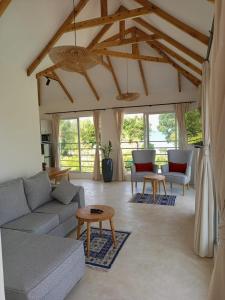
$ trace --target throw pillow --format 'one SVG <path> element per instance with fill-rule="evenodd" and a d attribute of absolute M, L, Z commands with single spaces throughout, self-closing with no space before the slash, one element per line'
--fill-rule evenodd
<path fill-rule="evenodd" d="M 137 172 L 153 172 L 153 165 L 150 161 L 149 163 L 135 163 L 136 171 Z"/>
<path fill-rule="evenodd" d="M 29 206 L 31 210 L 34 210 L 44 204 L 50 201 L 51 201 L 51 183 L 48 175 L 47 172 L 40 172 L 34 176 L 27 179 L 24 179 L 24 188 L 28 203 Z"/>
<path fill-rule="evenodd" d="M 62 203 L 66 205 L 70 203 L 78 192 L 79 192 L 80 187 L 76 186 L 65 180 L 64 180 L 60 182 L 60 183 L 54 190 L 51 194 L 52 197 Z"/>
<path fill-rule="evenodd" d="M 177 163 L 169 162 L 169 172 L 175 172 L 182 173 L 186 173 L 187 165 L 187 163 Z"/>

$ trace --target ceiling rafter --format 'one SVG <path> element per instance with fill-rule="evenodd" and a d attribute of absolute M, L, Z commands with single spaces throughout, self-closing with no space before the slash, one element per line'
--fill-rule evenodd
<path fill-rule="evenodd" d="M 36 68 L 41 62 L 44 58 L 49 52 L 50 50 L 61 37 L 64 33 L 65 29 L 68 24 L 73 22 L 74 15 L 74 11 L 75 11 L 75 15 L 76 17 L 85 6 L 87 4 L 89 0 L 80 0 L 76 7 L 75 6 L 75 10 L 72 11 L 66 19 L 53 36 L 47 44 L 33 61 L 29 66 L 27 69 L 27 75 L 30 76 Z"/>
<path fill-rule="evenodd" d="M 108 1 L 106 0 L 100 0 L 101 10 L 101 16 L 103 17 L 108 15 Z"/>
<path fill-rule="evenodd" d="M 7 8 L 8 6 L 11 2 L 11 0 L 1 0 L 0 3 L 0 17 L 1 17 Z"/>
<path fill-rule="evenodd" d="M 100 98 L 96 89 L 89 76 L 87 72 L 85 70 L 82 74 L 86 80 L 90 88 L 95 96 L 98 102 L 100 99 Z"/>
<path fill-rule="evenodd" d="M 62 89 L 64 91 L 71 103 L 74 103 L 74 100 L 70 93 L 69 93 L 67 89 L 60 78 L 56 73 L 55 71 L 52 71 L 52 73 L 56 79 L 57 83 L 58 82 Z"/>
<path fill-rule="evenodd" d="M 142 5 L 147 8 L 151 9 L 151 12 L 164 19 L 165 20 L 178 28 L 192 37 L 198 40 L 203 43 L 203 44 L 208 45 L 209 41 L 209 37 L 206 35 L 200 32 L 194 28 L 188 25 L 187 24 L 171 15 L 164 10 L 159 7 L 148 0 L 136 0 L 134 1 Z"/>
<path fill-rule="evenodd" d="M 66 25 L 64 29 L 64 32 L 69 32 L 71 31 L 84 29 L 98 26 L 103 25 L 115 23 L 116 21 L 120 21 L 128 19 L 133 19 L 137 17 L 149 14 L 150 10 L 151 9 L 145 8 L 138 8 L 136 9 L 129 10 L 127 9 L 122 11 L 118 11 L 117 13 L 103 17 L 100 17 L 87 20 Z"/>
<path fill-rule="evenodd" d="M 117 89 L 119 95 L 123 94 L 122 93 L 119 82 L 118 80 L 112 64 L 111 60 L 109 56 L 106 56 L 107 61 L 110 68 L 113 79 Z"/>

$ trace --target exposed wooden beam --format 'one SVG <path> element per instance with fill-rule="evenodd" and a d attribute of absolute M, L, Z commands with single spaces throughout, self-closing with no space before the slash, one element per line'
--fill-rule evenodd
<path fill-rule="evenodd" d="M 166 59 L 167 59 L 168 63 L 169 63 L 179 72 L 196 86 L 199 86 L 201 82 L 201 80 L 200 80 L 196 77 L 187 71 L 179 65 L 172 59 L 163 51 L 154 44 L 150 42 L 146 42 L 149 46 L 153 48 L 162 56 Z"/>
<path fill-rule="evenodd" d="M 138 43 L 146 41 L 154 40 L 157 36 L 154 34 L 152 35 L 146 35 L 138 37 L 133 37 L 121 40 L 117 40 L 102 42 L 96 45 L 94 49 L 103 49 L 105 48 L 118 46 L 132 44 Z"/>
<path fill-rule="evenodd" d="M 148 0 L 134 0 L 137 2 L 147 8 L 151 9 L 151 12 L 157 15 L 170 23 L 189 35 L 194 38 L 200 41 L 206 45 L 208 45 L 209 39 L 209 38 L 207 35 L 203 34 L 197 30 L 171 15 L 159 7 Z"/>
<path fill-rule="evenodd" d="M 119 26 L 120 40 L 123 40 L 125 37 L 125 20 L 121 21 L 120 20 Z"/>
<path fill-rule="evenodd" d="M 116 33 L 118 34 L 113 35 L 108 38 L 102 41 L 105 42 L 112 41 L 120 39 L 120 33 Z M 125 31 L 125 36 L 129 35 L 128 34 L 133 32 L 134 28 L 135 27 L 130 27 L 132 28 L 127 28 Z"/>
<path fill-rule="evenodd" d="M 109 56 L 106 56 L 107 61 L 111 71 L 112 76 L 114 80 L 117 90 L 119 95 L 121 95 L 122 92 L 120 86 L 116 75 L 112 64 L 111 60 Z"/>
<path fill-rule="evenodd" d="M 179 61 L 194 71 L 200 75 L 202 75 L 202 72 L 200 68 L 199 68 L 195 65 L 174 51 L 158 41 L 154 40 L 155 41 L 151 41 L 159 48 L 165 52 Z M 141 35 L 145 35 L 147 34 L 143 31 L 137 28 L 136 27 L 136 32 L 137 32 Z"/>
<path fill-rule="evenodd" d="M 101 16 L 103 17 L 108 15 L 108 1 L 106 0 L 100 0 L 101 8 Z"/>
<path fill-rule="evenodd" d="M 177 41 L 161 31 L 143 19 L 141 18 L 135 18 L 134 20 L 140 25 L 159 36 L 159 38 L 161 38 L 163 39 L 175 47 L 188 55 L 200 63 L 202 63 L 204 62 L 204 58 L 200 55 L 193 51 Z"/>
<path fill-rule="evenodd" d="M 121 58 L 125 58 L 135 60 L 141 60 L 155 62 L 168 63 L 167 59 L 160 57 L 155 57 L 144 55 L 137 55 L 129 53 L 116 51 L 101 49 L 100 50 L 96 49 L 97 50 L 93 50 L 94 52 L 99 54 L 102 55 L 117 57 Z"/>
<path fill-rule="evenodd" d="M 117 21 L 121 21 L 123 20 L 136 18 L 136 17 L 145 15 L 149 14 L 150 10 L 151 9 L 142 8 L 138 8 L 136 9 L 130 10 L 120 11 L 112 15 L 104 16 L 106 17 L 95 18 L 79 22 L 77 22 L 74 24 L 69 24 L 65 26 L 65 32 L 69 32 L 71 31 L 84 29 L 93 27 L 107 24 L 111 24 Z"/>
<path fill-rule="evenodd" d="M 43 76 L 48 76 L 48 74 L 52 72 L 58 68 L 61 68 L 59 67 L 63 64 L 62 63 L 58 63 L 58 64 L 53 65 L 43 70 L 36 74 L 36 78 L 39 78 Z"/>
<path fill-rule="evenodd" d="M 27 69 L 27 74 L 28 76 L 32 74 L 32 73 L 44 58 L 49 52 L 50 50 L 60 38 L 63 34 L 67 25 L 73 21 L 74 16 L 74 12 L 73 10 L 70 14 L 56 32 L 45 47 L 43 49 L 34 60 Z M 90 0 L 80 0 L 76 7 L 75 8 L 75 15 L 76 17 L 85 6 L 88 2 Z"/>
<path fill-rule="evenodd" d="M 38 105 L 41 106 L 41 78 L 37 78 L 37 86 L 38 100 Z"/>
<path fill-rule="evenodd" d="M 139 69 L 142 81 L 146 96 L 148 96 L 149 95 L 147 82 L 145 76 L 143 67 L 142 62 L 141 60 L 138 60 Z M 137 44 L 133 44 L 132 46 L 132 50 L 133 54 L 135 54 L 140 55 L 139 45 Z"/>
<path fill-rule="evenodd" d="M 0 3 L 0 18 L 8 6 L 10 4 L 11 0 L 1 0 Z"/>
<path fill-rule="evenodd" d="M 74 103 L 74 100 L 70 93 L 69 93 L 67 89 L 63 83 L 58 75 L 53 71 L 52 72 L 54 76 L 55 76 L 57 81 L 67 96 L 71 103 Z"/>
<path fill-rule="evenodd" d="M 181 80 L 181 76 L 180 72 L 177 73 L 178 77 L 178 91 L 181 92 L 182 91 Z"/>
<path fill-rule="evenodd" d="M 88 84 L 91 89 L 97 100 L 98 102 L 100 99 L 100 98 L 95 87 L 94 86 L 90 78 L 87 73 L 88 72 L 83 72 L 83 76 L 84 76 Z"/>

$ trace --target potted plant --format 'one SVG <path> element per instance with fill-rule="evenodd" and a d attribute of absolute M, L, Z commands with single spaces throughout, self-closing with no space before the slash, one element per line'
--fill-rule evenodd
<path fill-rule="evenodd" d="M 102 152 L 103 159 L 102 160 L 102 173 L 104 182 L 110 182 L 112 181 L 113 171 L 113 162 L 111 158 L 110 159 L 110 155 L 112 151 L 112 144 L 110 140 L 107 144 L 100 146 L 100 148 Z"/>

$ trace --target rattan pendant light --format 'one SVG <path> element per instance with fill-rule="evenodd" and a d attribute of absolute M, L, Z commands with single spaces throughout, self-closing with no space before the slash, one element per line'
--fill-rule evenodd
<path fill-rule="evenodd" d="M 75 18 L 76 14 L 75 11 L 75 7 L 74 0 L 73 0 L 74 22 L 74 42 L 75 42 L 74 46 L 68 45 L 64 46 L 60 46 L 52 48 L 49 54 L 50 58 L 53 62 L 55 64 L 60 64 L 60 69 L 71 72 L 76 72 L 81 73 L 95 66 L 100 63 L 101 63 L 101 57 L 96 54 L 90 51 L 84 47 L 77 46 L 76 43 L 76 37 Z"/>
<path fill-rule="evenodd" d="M 129 92 L 129 80 L 128 76 L 129 72 L 128 67 L 128 59 L 126 59 L 126 89 L 127 89 L 126 93 L 122 93 L 117 96 L 116 99 L 119 101 L 133 101 L 139 98 L 140 96 L 140 94 L 136 92 Z"/>

